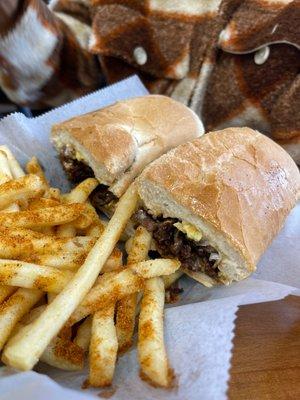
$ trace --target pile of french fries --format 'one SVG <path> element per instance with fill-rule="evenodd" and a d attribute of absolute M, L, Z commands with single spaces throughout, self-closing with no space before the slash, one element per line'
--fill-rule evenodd
<path fill-rule="evenodd" d="M 123 254 L 116 246 L 137 206 L 138 196 L 133 183 L 119 201 L 114 214 L 109 222 L 101 220 L 89 201 L 89 196 L 99 183 L 93 178 L 86 179 L 67 194 L 61 194 L 59 190 L 50 186 L 36 157 L 27 162 L 25 174 L 8 147 L 0 146 L 0 347 L 3 363 L 21 370 L 30 370 L 40 361 L 64 370 L 75 371 L 83 369 L 86 355 L 89 362 L 88 386 L 104 387 L 112 384 L 117 357 L 132 345 L 136 322 L 138 318 L 138 355 L 142 377 L 155 386 L 170 387 L 173 375 L 168 362 L 164 341 L 163 324 L 163 314 L 166 290 L 181 276 L 180 262 L 170 259 L 147 259 L 151 243 L 151 235 L 140 225 L 126 244 L 127 262 L 123 265 Z"/>

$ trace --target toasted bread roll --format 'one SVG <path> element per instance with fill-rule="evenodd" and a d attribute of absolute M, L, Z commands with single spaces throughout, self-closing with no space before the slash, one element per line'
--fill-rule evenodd
<path fill-rule="evenodd" d="M 134 179 L 143 169 L 149 163 L 172 148 L 182 143 L 195 138 L 203 134 L 203 125 L 195 113 L 182 104 L 164 96 L 152 95 L 121 101 L 103 109 L 73 118 L 65 122 L 55 125 L 52 130 L 52 140 L 60 156 L 61 161 L 70 179 L 75 182 L 79 182 L 86 178 L 95 176 L 101 184 L 92 195 L 98 205 L 103 206 L 120 197 Z"/>
<path fill-rule="evenodd" d="M 300 177 L 299 170 L 290 156 L 278 145 L 270 139 L 256 131 L 246 128 L 229 128 L 224 130 L 208 133 L 203 137 L 182 145 L 164 155 L 147 167 L 138 179 L 138 190 L 145 207 L 136 214 L 137 221 L 151 231 L 158 251 L 164 256 L 172 256 L 179 259 L 182 267 L 187 273 L 207 286 L 211 286 L 215 283 L 229 283 L 243 279 L 253 272 L 259 259 L 283 225 L 285 219 L 299 198 L 300 188 Z"/>

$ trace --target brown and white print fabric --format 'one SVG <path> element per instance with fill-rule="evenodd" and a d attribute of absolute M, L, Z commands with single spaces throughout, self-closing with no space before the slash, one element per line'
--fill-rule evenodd
<path fill-rule="evenodd" d="M 104 71 L 109 81 L 115 81 L 136 71 L 152 93 L 163 93 L 187 104 L 201 116 L 207 131 L 230 126 L 248 126 L 258 129 L 272 137 L 286 147 L 299 162 L 300 105 L 299 101 L 300 33 L 300 0 L 225 0 L 203 1 L 145 0 L 141 1 L 127 0 L 93 0 L 94 14 L 91 50 L 102 55 L 101 62 Z"/>
<path fill-rule="evenodd" d="M 300 1 L 282 0 L 247 0 L 242 2 L 224 29 L 220 32 L 218 46 L 218 54 L 215 62 L 202 99 L 197 99 L 196 93 L 193 102 L 193 107 L 202 117 L 207 130 L 214 130 L 230 126 L 249 126 L 257 129 L 271 136 L 288 150 L 299 164 L 300 162 L 300 11 Z"/>
<path fill-rule="evenodd" d="M 172 0 L 93 0 L 94 9 L 93 30 L 90 50 L 105 57 L 102 61 L 107 72 L 109 81 L 114 80 L 115 75 L 107 66 L 113 63 L 119 73 L 128 74 L 136 69 L 148 88 L 153 93 L 162 93 L 188 104 L 198 78 L 200 69 L 205 59 L 208 47 L 217 42 L 216 21 L 223 0 L 188 0 L 184 1 Z M 120 61 L 112 61 L 106 57 L 117 57 Z M 129 68 L 124 65 L 125 60 Z"/>
<path fill-rule="evenodd" d="M 22 105 L 28 105 L 32 107 L 46 107 L 59 105 L 96 88 L 99 80 L 99 69 L 96 58 L 79 42 L 78 38 L 65 22 L 51 11 L 43 1 L 37 0 L 27 0 L 23 1 L 13 0 L 0 0 L 0 87 L 13 102 Z"/>
<path fill-rule="evenodd" d="M 107 83 L 113 83 L 137 72 L 151 93 L 165 94 L 191 107 L 202 118 L 207 132 L 229 126 L 248 126 L 262 131 L 286 148 L 300 164 L 300 0 L 58 0 L 52 0 L 48 6 L 41 0 L 0 0 L 0 87 L 13 102 L 34 107 L 46 107 L 58 105 L 97 88 L 104 74 Z"/>

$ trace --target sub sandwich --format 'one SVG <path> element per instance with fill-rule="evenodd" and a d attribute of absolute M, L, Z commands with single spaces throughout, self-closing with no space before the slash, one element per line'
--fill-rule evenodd
<path fill-rule="evenodd" d="M 164 96 L 156 95 L 151 95 L 118 102 L 100 110 L 76 117 L 54 126 L 52 130 L 52 141 L 58 152 L 62 165 L 71 181 L 77 183 L 89 177 L 96 177 L 99 182 L 99 186 L 94 191 L 91 196 L 91 201 L 95 207 L 110 214 L 114 207 L 115 203 L 145 166 L 164 153 L 180 144 L 198 137 L 204 133 L 203 126 L 197 115 L 183 104 Z"/>
<path fill-rule="evenodd" d="M 208 133 L 202 137 L 181 145 L 162 156 L 147 167 L 137 180 L 139 194 L 142 201 L 142 208 L 135 213 L 134 220 L 152 233 L 156 250 L 161 256 L 178 258 L 185 273 L 207 286 L 212 286 L 219 283 L 226 284 L 243 279 L 253 272 L 259 259 L 283 225 L 285 219 L 299 198 L 300 190 L 300 176 L 298 168 L 287 152 L 269 138 L 249 128 L 229 128 L 224 130 Z"/>

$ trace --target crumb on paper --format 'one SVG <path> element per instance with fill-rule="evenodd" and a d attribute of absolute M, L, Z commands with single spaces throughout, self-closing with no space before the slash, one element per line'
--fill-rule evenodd
<path fill-rule="evenodd" d="M 103 390 L 97 394 L 98 397 L 108 399 L 112 397 L 115 393 L 117 389 L 117 387 L 113 388 Z"/>

